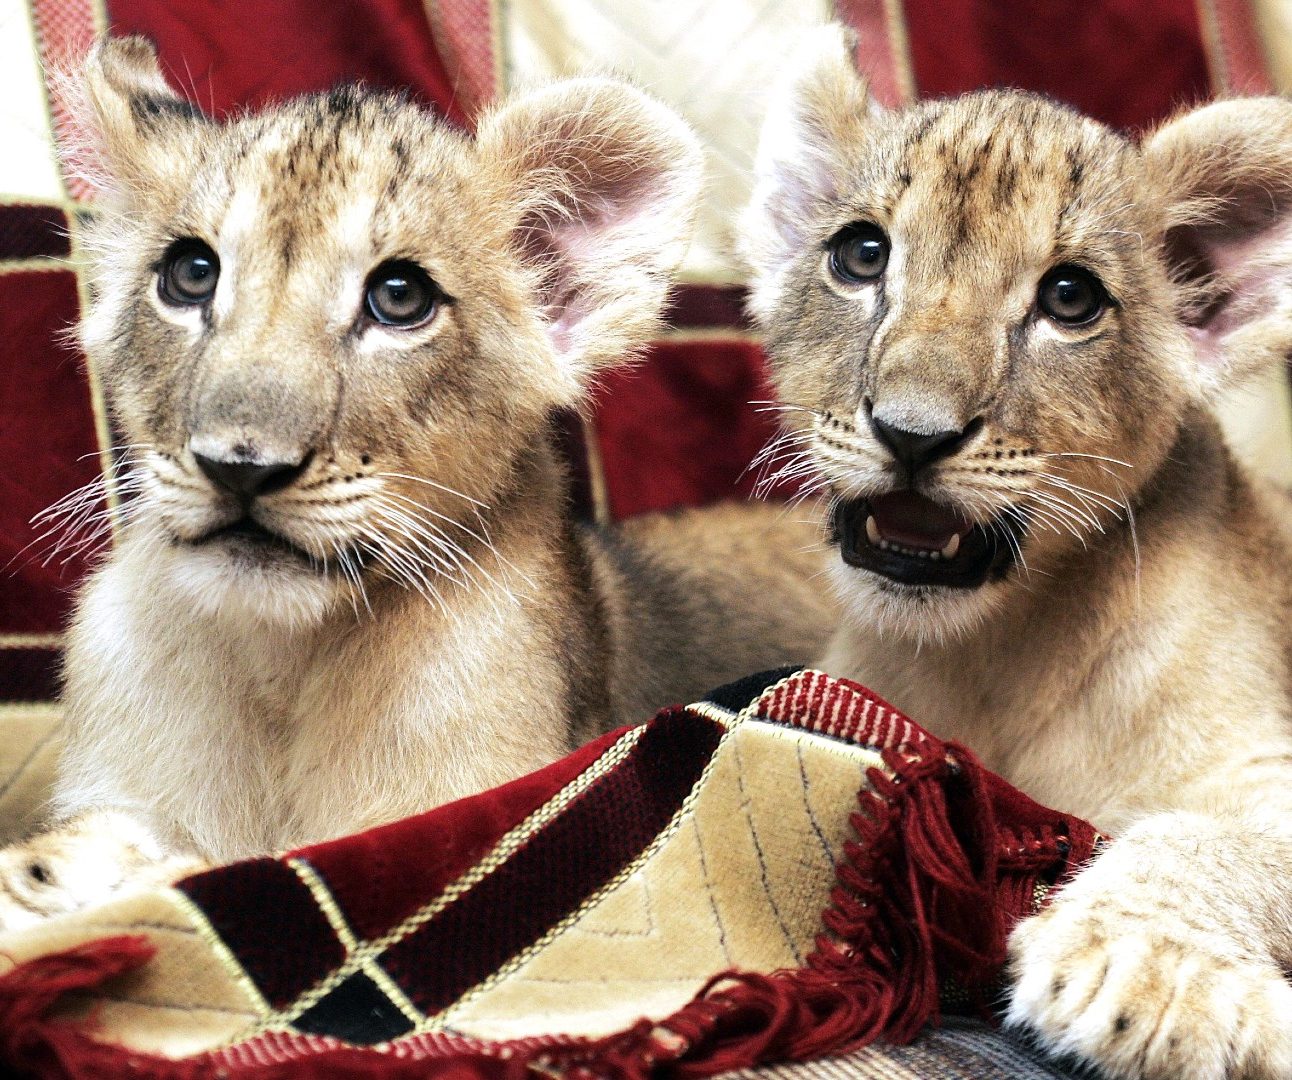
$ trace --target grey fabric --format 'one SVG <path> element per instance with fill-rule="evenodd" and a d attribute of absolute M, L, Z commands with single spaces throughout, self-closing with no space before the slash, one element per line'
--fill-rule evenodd
<path fill-rule="evenodd" d="M 985 1078 L 1010 1078 L 1014 1080 L 1061 1080 L 1085 1074 L 1067 1070 L 1017 1040 L 975 1020 L 948 1018 L 941 1027 L 927 1030 L 910 1046 L 873 1046 L 843 1057 L 765 1067 L 726 1074 L 748 1080 L 981 1080 Z"/>

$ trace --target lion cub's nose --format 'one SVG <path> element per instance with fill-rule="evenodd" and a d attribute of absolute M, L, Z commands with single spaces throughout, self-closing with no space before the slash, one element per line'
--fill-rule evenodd
<path fill-rule="evenodd" d="M 927 464 L 952 454 L 983 425 L 981 419 L 972 420 L 964 429 L 926 433 L 915 432 L 886 422 L 868 410 L 869 423 L 876 437 L 912 475 Z"/>
<path fill-rule="evenodd" d="M 284 488 L 301 475 L 309 461 L 309 455 L 297 462 L 277 462 L 219 461 L 194 452 L 193 456 L 199 468 L 214 484 L 246 501 Z"/>

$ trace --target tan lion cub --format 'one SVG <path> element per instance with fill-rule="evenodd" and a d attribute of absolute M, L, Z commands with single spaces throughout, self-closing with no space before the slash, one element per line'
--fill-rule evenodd
<path fill-rule="evenodd" d="M 656 329 L 671 270 L 684 250 L 700 179 L 700 150 L 682 121 L 643 94 L 609 80 L 570 81 L 533 92 L 484 115 L 471 141 L 399 97 L 346 88 L 219 124 L 167 88 L 150 45 L 138 38 L 104 42 L 88 63 L 87 90 L 116 200 L 94 232 L 93 300 L 82 330 L 130 446 L 128 523 L 112 556 L 84 590 L 69 640 L 65 701 L 69 736 L 56 787 L 60 817 L 98 813 L 4 854 L 0 922 L 10 926 L 100 898 L 141 865 L 174 855 L 223 860 L 299 845 L 394 819 L 493 786 L 551 761 L 596 733 L 755 669 L 810 656 L 826 642 L 833 616 L 812 585 L 811 534 L 764 508 L 730 508 L 643 520 L 600 534 L 571 520 L 565 472 L 551 444 L 552 413 L 581 402 L 598 370 L 627 358 Z"/>
<path fill-rule="evenodd" d="M 942 735 L 961 740 L 1035 798 L 1092 820 L 1117 838 L 1047 909 L 1013 934 L 1010 1023 L 1116 1078 L 1292 1077 L 1292 570 L 1282 497 L 1261 492 L 1229 455 L 1209 405 L 1218 389 L 1292 353 L 1292 103 L 1274 99 L 1224 101 L 1182 115 L 1137 143 L 1035 95 L 991 91 L 885 114 L 868 97 L 842 32 L 832 27 L 815 39 L 766 126 L 743 236 L 755 276 L 750 308 L 767 333 L 791 444 L 815 459 L 838 553 L 833 578 L 848 611 L 822 666 L 870 685 Z"/>

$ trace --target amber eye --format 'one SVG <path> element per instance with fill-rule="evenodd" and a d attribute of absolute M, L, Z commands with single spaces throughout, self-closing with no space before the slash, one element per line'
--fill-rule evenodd
<path fill-rule="evenodd" d="M 434 314 L 440 294 L 433 280 L 419 265 L 406 260 L 382 263 L 368 278 L 365 296 L 365 310 L 372 319 L 384 325 L 396 327 L 413 327 L 428 321 Z"/>
<path fill-rule="evenodd" d="M 214 294 L 219 278 L 219 259 L 209 245 L 195 238 L 185 238 L 176 241 L 169 247 L 159 268 L 158 289 L 163 299 L 175 305 L 196 305 L 205 303 Z"/>
<path fill-rule="evenodd" d="M 1037 303 L 1043 313 L 1057 322 L 1071 326 L 1086 324 L 1097 318 L 1108 305 L 1108 296 L 1102 284 L 1096 276 L 1081 267 L 1070 265 L 1062 265 L 1050 271 L 1042 280 L 1038 290 Z"/>
<path fill-rule="evenodd" d="M 859 283 L 873 281 L 882 275 L 888 263 L 890 243 L 883 231 L 876 225 L 866 222 L 850 224 L 839 231 L 829 242 L 830 266 L 835 276 L 846 283 Z"/>

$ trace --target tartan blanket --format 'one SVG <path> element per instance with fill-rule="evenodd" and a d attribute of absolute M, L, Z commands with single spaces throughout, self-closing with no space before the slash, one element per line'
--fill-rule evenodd
<path fill-rule="evenodd" d="M 667 709 L 642 726 L 612 733 L 547 768 L 488 793 L 339 841 L 223 867 L 0 939 L 0 1072 L 44 1077 L 309 1077 L 700 1076 L 851 1051 L 880 1039 L 908 1043 L 945 1009 L 985 1017 L 999 985 L 1007 931 L 1092 854 L 1098 838 L 1091 826 L 1040 806 L 982 768 L 965 749 L 941 742 L 860 685 L 801 668 L 751 677 L 690 706 Z"/>

